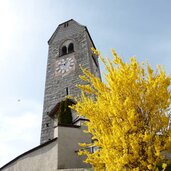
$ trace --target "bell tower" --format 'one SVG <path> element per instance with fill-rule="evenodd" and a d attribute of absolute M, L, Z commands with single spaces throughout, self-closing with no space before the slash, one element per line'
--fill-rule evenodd
<path fill-rule="evenodd" d="M 93 54 L 91 50 L 91 46 L 95 48 L 95 46 L 88 31 L 87 27 L 82 25 L 72 19 L 59 25 L 51 37 L 48 42 L 49 48 L 48 55 L 47 68 L 45 88 L 43 112 L 41 134 L 41 144 L 53 139 L 55 134 L 54 131 L 54 127 L 58 125 L 54 120 L 49 114 L 56 108 L 57 108 L 59 103 L 65 99 L 67 95 L 76 96 L 80 96 L 80 89 L 76 88 L 76 84 L 81 84 L 82 82 L 79 77 L 82 73 L 80 65 L 84 68 L 88 69 L 93 74 L 100 78 L 100 72 L 98 60 L 98 57 Z M 73 120 L 73 124 L 77 123 L 76 122 L 76 116 Z"/>

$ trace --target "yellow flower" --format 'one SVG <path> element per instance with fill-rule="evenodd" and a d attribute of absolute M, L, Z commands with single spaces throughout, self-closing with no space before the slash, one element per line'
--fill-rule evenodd
<path fill-rule="evenodd" d="M 168 164 L 164 163 L 162 165 L 163 171 L 166 169 L 167 165 Z"/>
<path fill-rule="evenodd" d="M 95 55 L 99 56 L 100 54 L 100 52 L 93 47 L 91 49 Z"/>
<path fill-rule="evenodd" d="M 149 170 L 152 170 L 153 168 L 153 166 L 151 164 L 147 166 Z"/>

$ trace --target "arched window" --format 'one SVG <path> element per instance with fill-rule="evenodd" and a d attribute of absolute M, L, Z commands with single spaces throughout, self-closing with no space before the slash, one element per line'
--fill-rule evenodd
<path fill-rule="evenodd" d="M 70 53 L 74 52 L 74 47 L 73 43 L 70 43 L 68 47 L 68 53 Z"/>
<path fill-rule="evenodd" d="M 74 42 L 73 44 L 72 40 L 66 40 L 66 41 L 62 43 L 62 44 L 59 48 L 60 55 L 59 56 L 67 55 L 68 54 L 74 52 Z"/>
<path fill-rule="evenodd" d="M 66 55 L 67 54 L 67 50 L 66 46 L 63 46 L 62 49 L 62 54 L 60 55 Z"/>

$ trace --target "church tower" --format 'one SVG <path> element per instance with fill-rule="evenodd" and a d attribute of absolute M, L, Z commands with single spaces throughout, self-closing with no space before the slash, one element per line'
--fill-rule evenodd
<path fill-rule="evenodd" d="M 46 80 L 45 87 L 44 102 L 42 122 L 41 135 L 41 139 L 40 143 L 42 144 L 46 142 L 55 138 L 55 126 L 58 126 L 54 119 L 50 114 L 59 106 L 58 104 L 65 99 L 67 95 L 76 96 L 80 96 L 80 89 L 76 88 L 76 84 L 81 84 L 82 82 L 79 77 L 82 73 L 80 66 L 87 69 L 92 73 L 100 78 L 100 72 L 99 68 L 98 57 L 93 54 L 90 47 L 95 47 L 87 28 L 72 19 L 68 21 L 59 25 L 56 30 L 53 34 L 48 42 L 49 46 L 47 66 Z M 73 117 L 73 125 L 77 123 L 77 117 Z"/>

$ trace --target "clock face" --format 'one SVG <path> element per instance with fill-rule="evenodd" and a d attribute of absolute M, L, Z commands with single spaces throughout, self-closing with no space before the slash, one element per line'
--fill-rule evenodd
<path fill-rule="evenodd" d="M 58 75 L 62 75 L 64 76 L 68 74 L 73 70 L 75 69 L 75 58 L 73 57 L 67 57 L 69 58 L 64 58 L 57 60 L 56 65 L 56 74 Z"/>

